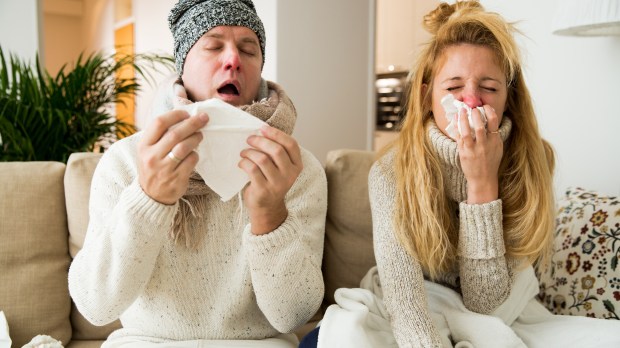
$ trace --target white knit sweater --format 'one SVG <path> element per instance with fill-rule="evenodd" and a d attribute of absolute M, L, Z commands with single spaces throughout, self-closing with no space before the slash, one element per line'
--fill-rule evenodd
<path fill-rule="evenodd" d="M 93 177 L 90 202 L 90 221 L 84 246 L 73 261 L 69 273 L 69 290 L 80 312 L 92 323 L 103 325 L 120 317 L 124 328 L 114 333 L 113 337 L 138 336 L 147 341 L 207 339 L 260 339 L 292 331 L 310 319 L 320 306 L 324 291 L 321 269 L 327 190 L 325 174 L 320 163 L 307 151 L 302 148 L 303 170 L 285 199 L 289 214 L 284 223 L 271 233 L 261 236 L 251 235 L 248 215 L 237 198 L 223 203 L 216 194 L 207 195 L 208 210 L 201 220 L 192 222 L 204 235 L 198 250 L 190 250 L 182 243 L 175 244 L 168 236 L 179 205 L 164 205 L 153 200 L 142 191 L 137 180 L 136 156 L 139 133 L 114 144 L 102 157 Z"/>
<path fill-rule="evenodd" d="M 509 293 L 512 285 L 513 271 L 518 261 L 505 258 L 505 247 L 502 222 L 502 205 L 500 200 L 478 205 L 466 205 L 466 181 L 458 158 L 456 142 L 446 136 L 433 124 L 429 130 L 429 137 L 443 165 L 443 173 L 446 180 L 448 193 L 459 212 L 458 268 L 439 276 L 438 282 L 453 288 L 462 294 L 465 306 L 475 312 L 487 314 L 491 312 L 505 300 Z M 386 306 L 390 314 L 392 327 L 396 339 L 400 347 L 441 347 L 440 337 L 429 314 L 424 286 L 424 274 L 419 263 L 407 253 L 394 234 L 393 214 L 396 195 L 396 179 L 394 169 L 395 152 L 391 151 L 373 166 L 369 175 L 369 191 L 373 223 L 374 249 Z M 505 117 L 499 132 L 505 141 L 511 130 L 511 121 Z"/>

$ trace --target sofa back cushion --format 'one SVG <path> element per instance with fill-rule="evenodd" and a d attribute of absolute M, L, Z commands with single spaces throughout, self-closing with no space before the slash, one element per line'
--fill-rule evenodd
<path fill-rule="evenodd" d="M 325 167 L 328 184 L 328 207 L 326 225 L 323 264 L 323 273 L 325 285 L 325 305 L 334 304 L 334 294 L 335 290 L 342 287 L 349 288 L 359 287 L 361 280 L 370 268 L 376 264 L 373 251 L 371 214 L 368 193 L 368 174 L 376 156 L 374 152 L 366 151 L 341 149 L 328 152 Z"/>
<path fill-rule="evenodd" d="M 90 187 L 94 171 L 102 155 L 95 153 L 74 153 L 69 158 L 64 179 L 66 203 L 66 210 L 68 219 L 69 239 L 69 249 L 71 257 L 75 257 L 78 251 L 82 248 L 86 234 L 88 225 L 89 217 L 88 205 L 90 196 Z M 105 326 L 95 326 L 86 320 L 73 305 L 71 312 L 71 320 L 73 327 L 73 338 L 79 340 L 105 340 L 111 332 L 121 327 L 120 321 L 116 321 Z"/>
<path fill-rule="evenodd" d="M 620 253 L 620 197 L 608 196 L 578 188 L 569 188 L 566 192 L 566 196 L 558 202 L 559 207 L 557 213 L 553 255 L 551 266 L 544 270 L 539 268 L 540 292 L 539 296 L 545 306 L 555 314 L 576 315 L 610 319 L 620 319 L 620 267 L 617 260 Z"/>
<path fill-rule="evenodd" d="M 64 197 L 63 178 L 65 171 L 65 164 L 55 162 L 5 162 L 0 165 L 0 308 L 6 315 L 14 347 L 20 347 L 29 342 L 35 335 L 44 334 L 66 343 L 70 341 L 72 332 L 69 317 L 71 306 L 68 289 L 67 274 L 70 261 L 67 244 L 68 233 Z"/>

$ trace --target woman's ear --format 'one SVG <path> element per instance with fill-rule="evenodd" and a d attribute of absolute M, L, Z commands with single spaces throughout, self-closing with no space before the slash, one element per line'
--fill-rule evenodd
<path fill-rule="evenodd" d="M 421 95 L 422 93 L 421 97 L 422 97 L 426 94 L 428 86 L 426 83 L 423 83 L 421 86 Z"/>

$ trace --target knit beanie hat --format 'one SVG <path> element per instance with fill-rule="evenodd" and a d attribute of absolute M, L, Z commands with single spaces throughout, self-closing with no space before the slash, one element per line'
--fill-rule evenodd
<path fill-rule="evenodd" d="M 266 41 L 264 29 L 262 22 L 258 16 L 252 0 L 179 0 L 177 4 L 173 7 L 168 17 L 169 27 L 173 36 L 175 61 L 178 74 L 182 75 L 184 62 L 187 55 L 192 46 L 208 31 L 217 26 L 244 26 L 254 31 L 259 39 L 264 66 L 265 54 L 265 45 Z"/>

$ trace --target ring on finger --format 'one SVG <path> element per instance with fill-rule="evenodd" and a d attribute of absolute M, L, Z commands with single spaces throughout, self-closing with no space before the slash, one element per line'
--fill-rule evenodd
<path fill-rule="evenodd" d="M 499 134 L 499 130 L 495 130 L 497 131 L 488 131 L 489 134 Z"/>
<path fill-rule="evenodd" d="M 179 163 L 183 160 L 181 159 L 174 155 L 175 154 L 171 151 L 170 151 L 167 156 L 168 157 L 172 160 L 177 163 Z"/>

